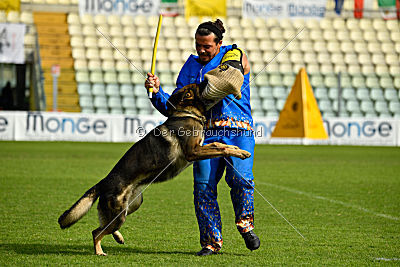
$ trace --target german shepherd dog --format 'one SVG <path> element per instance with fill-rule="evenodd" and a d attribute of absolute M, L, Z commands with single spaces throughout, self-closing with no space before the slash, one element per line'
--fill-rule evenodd
<path fill-rule="evenodd" d="M 97 206 L 100 226 L 92 232 L 95 255 L 106 255 L 101 248 L 101 240 L 105 235 L 112 234 L 117 243 L 124 244 L 124 239 L 119 230 L 128 215 L 134 212 L 139 208 L 143 201 L 141 188 L 154 182 L 161 182 L 169 180 L 176 176 L 194 161 L 218 157 L 234 156 L 243 159 L 250 157 L 250 153 L 237 147 L 216 142 L 202 146 L 204 137 L 203 132 L 205 107 L 201 99 L 201 94 L 204 87 L 195 84 L 191 84 L 182 88 L 170 97 L 168 105 L 169 115 L 166 121 L 148 133 L 145 137 L 134 144 L 118 162 L 107 176 L 87 191 L 81 198 L 59 217 L 58 222 L 63 229 L 71 226 L 84 216 L 99 197 L 99 201 Z"/>

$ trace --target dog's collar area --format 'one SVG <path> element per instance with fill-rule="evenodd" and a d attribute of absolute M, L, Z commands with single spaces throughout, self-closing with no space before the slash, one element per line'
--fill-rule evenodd
<path fill-rule="evenodd" d="M 174 118 L 178 119 L 181 118 L 185 118 L 189 117 L 194 119 L 198 121 L 204 126 L 206 122 L 206 120 L 205 116 L 199 115 L 193 112 L 185 110 L 178 110 L 170 117 L 168 118 Z"/>

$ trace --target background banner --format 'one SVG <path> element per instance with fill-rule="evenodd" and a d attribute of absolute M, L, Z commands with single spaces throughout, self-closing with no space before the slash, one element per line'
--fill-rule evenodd
<path fill-rule="evenodd" d="M 17 113 L 15 117 L 15 140 L 25 140 L 72 141 L 84 141 L 107 142 L 112 142 L 111 129 L 111 116 L 101 116 L 94 114 L 89 115 L 85 114 L 76 113 L 28 112 L 26 113 Z"/>
<path fill-rule="evenodd" d="M 6 24 L 0 23 L 0 63 L 6 63 L 23 64 L 25 61 L 24 46 L 25 24 L 16 24 L 8 23 Z"/>
<path fill-rule="evenodd" d="M 0 115 L 0 140 L 14 140 L 14 131 L 15 125 L 14 127 L 15 120 L 15 116 L 16 112 L 1 112 Z"/>
<path fill-rule="evenodd" d="M 226 17 L 226 11 L 227 9 L 226 4 L 226 0 L 204 0 L 200 1 L 196 0 L 186 0 L 185 3 L 185 16 L 187 19 L 191 16 L 208 16 L 213 18 L 214 19 L 217 17 Z"/>
<path fill-rule="evenodd" d="M 117 142 L 135 142 L 141 139 L 153 129 L 165 121 L 166 117 L 161 116 L 145 115 L 130 116 L 124 115 L 100 114 L 62 113 L 54 112 L 2 112 L 0 114 L 0 140 L 13 140 L 70 141 Z M 257 144 L 276 144 L 280 143 L 291 144 L 321 144 L 344 145 L 391 146 L 400 146 L 400 120 L 377 118 L 370 119 L 362 118 L 330 118 L 323 121 L 324 126 L 329 138 L 323 141 L 297 138 L 270 138 L 278 119 L 257 117 L 254 120 L 254 134 Z"/>
<path fill-rule="evenodd" d="M 7 12 L 10 11 L 20 11 L 20 0 L 1 0 L 0 3 L 0 10 L 3 10 Z"/>
<path fill-rule="evenodd" d="M 126 14 L 131 15 L 142 15 L 146 16 L 151 15 L 158 15 L 160 6 L 160 0 L 79 0 L 79 14 L 98 14 L 111 15 L 109 14 L 124 15 Z"/>
<path fill-rule="evenodd" d="M 243 0 L 242 11 L 243 17 L 252 18 L 259 17 L 270 18 L 274 17 L 279 19 L 282 18 L 305 18 L 303 19 L 315 18 L 319 19 L 324 17 L 326 9 L 326 0 L 282 0 L 278 1 L 272 0 Z"/>

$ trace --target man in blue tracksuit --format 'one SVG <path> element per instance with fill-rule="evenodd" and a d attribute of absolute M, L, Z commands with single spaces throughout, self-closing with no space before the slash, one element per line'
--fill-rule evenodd
<path fill-rule="evenodd" d="M 253 120 L 251 115 L 249 78 L 250 74 L 250 68 L 246 55 L 242 51 L 241 65 L 244 76 L 244 81 L 241 88 L 242 98 L 238 101 L 232 94 L 227 96 L 210 109 L 206 115 L 207 121 L 206 125 L 204 145 L 214 142 L 219 142 L 240 147 L 253 155 L 249 158 L 244 160 L 233 157 L 211 159 L 194 162 L 194 204 L 200 232 L 200 242 L 203 249 L 196 254 L 202 256 L 215 254 L 222 248 L 221 221 L 219 207 L 217 201 L 217 185 L 226 169 L 225 180 L 231 189 L 230 194 L 235 213 L 235 220 L 237 228 L 245 241 L 247 248 L 254 250 L 260 246 L 259 238 L 253 233 L 254 209 L 254 186 L 252 169 L 254 156 L 254 148 L 255 144 L 253 132 Z M 189 84 L 195 83 L 200 84 L 204 79 L 204 74 L 218 66 L 226 52 L 234 48 L 232 45 L 222 46 L 222 38 L 225 30 L 221 21 L 218 19 L 214 22 L 206 22 L 199 25 L 195 35 L 197 56 L 191 55 L 182 68 L 176 82 L 177 90 Z M 153 87 L 153 96 L 151 100 L 155 108 L 167 117 L 167 100 L 170 96 L 162 90 L 158 76 L 149 73 L 145 85 L 146 89 Z"/>

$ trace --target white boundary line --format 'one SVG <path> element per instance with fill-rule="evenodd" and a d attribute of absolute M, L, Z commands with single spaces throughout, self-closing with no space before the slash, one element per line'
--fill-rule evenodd
<path fill-rule="evenodd" d="M 291 188 L 274 184 L 265 182 L 262 182 L 258 181 L 257 184 L 264 185 L 276 188 L 282 190 L 290 192 L 295 194 L 302 195 L 306 196 L 310 198 L 326 201 L 331 203 L 340 205 L 345 207 L 354 209 L 368 213 L 377 217 L 381 217 L 387 219 L 398 221 L 400 220 L 400 218 L 395 216 L 381 213 L 378 213 L 365 208 L 338 200 L 332 199 L 325 197 L 306 192 Z"/>

